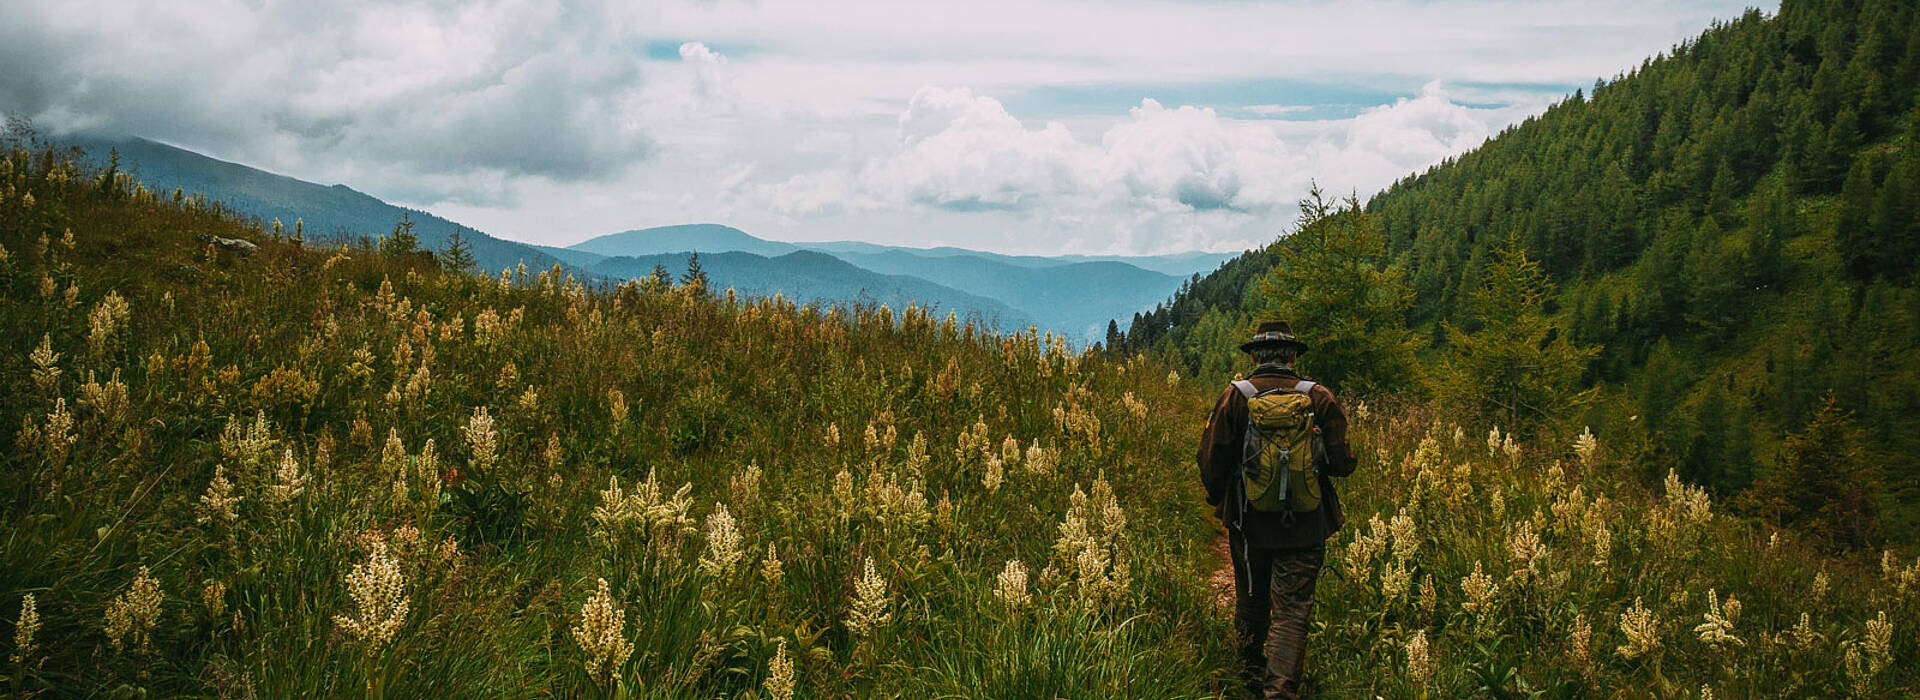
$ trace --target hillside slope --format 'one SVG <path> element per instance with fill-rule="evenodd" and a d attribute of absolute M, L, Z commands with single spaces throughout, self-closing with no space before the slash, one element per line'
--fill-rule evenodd
<path fill-rule="evenodd" d="M 1642 415 L 1649 451 L 1675 460 L 1688 480 L 1731 493 L 1765 476 L 1785 435 L 1804 428 L 1829 393 L 1856 416 L 1867 437 L 1866 456 L 1888 488 L 1886 531 L 1904 539 L 1920 525 L 1920 353 L 1920 278 L 1920 39 L 1920 6 L 1907 2 L 1788 1 L 1776 18 L 1750 13 L 1605 86 L 1571 100 L 1446 166 L 1398 184 L 1369 202 L 1415 287 L 1417 318 L 1454 318 L 1489 246 L 1514 235 L 1561 281 L 1560 306 L 1576 339 L 1605 346 L 1591 380 L 1623 387 L 1608 423 Z"/>
<path fill-rule="evenodd" d="M 1920 528 L 1920 281 L 1920 8 L 1909 2 L 1788 0 L 1775 18 L 1752 12 L 1505 131 L 1480 148 L 1394 185 L 1365 204 L 1387 237 L 1387 261 L 1406 271 L 1415 302 L 1408 322 L 1431 340 L 1430 355 L 1445 356 L 1448 324 L 1472 331 L 1468 293 L 1479 287 L 1490 252 L 1512 241 L 1540 261 L 1560 290 L 1549 308 L 1578 342 L 1603 348 L 1585 381 L 1607 389 L 1585 420 L 1606 438 L 1660 463 L 1676 464 L 1686 479 L 1732 495 L 1775 472 L 1784 436 L 1805 428 L 1830 393 L 1864 430 L 1863 459 L 1883 486 L 1879 500 L 1887 536 L 1909 540 Z M 1129 347 L 1160 349 L 1198 371 L 1225 329 L 1241 327 L 1264 306 L 1246 264 L 1230 264 L 1139 323 Z"/>
<path fill-rule="evenodd" d="M 0 673 L 0 694 L 282 697 L 738 697 L 788 687 L 801 696 L 1200 697 L 1212 694 L 1230 655 L 1223 621 L 1209 615 L 1207 511 L 1185 479 L 1187 422 L 1203 405 L 1149 361 L 1114 363 L 1027 335 L 993 335 L 910 308 L 826 311 L 635 284 L 598 292 L 562 275 L 455 275 L 425 257 L 291 243 L 191 200 L 180 201 L 19 149 L 0 160 L 0 419 L 8 427 L 0 501 L 0 646 L 19 658 Z M 261 247 L 247 256 L 201 242 L 202 235 L 249 239 Z"/>
<path fill-rule="evenodd" d="M 539 247 L 497 238 L 423 211 L 396 206 L 342 185 L 324 186 L 215 159 L 182 149 L 138 138 L 119 139 L 74 137 L 62 142 L 85 150 L 90 162 L 103 167 L 112 152 L 119 152 L 123 169 L 149 187 L 163 192 L 206 193 L 231 211 L 267 222 L 280 220 L 290 233 L 297 220 L 303 220 L 305 237 L 318 241 L 335 241 L 386 236 L 404 216 L 416 223 L 413 232 L 424 248 L 438 250 L 457 229 L 471 246 L 476 263 L 482 269 L 496 271 L 524 264 L 533 269 L 546 269 L 563 259 Z"/>

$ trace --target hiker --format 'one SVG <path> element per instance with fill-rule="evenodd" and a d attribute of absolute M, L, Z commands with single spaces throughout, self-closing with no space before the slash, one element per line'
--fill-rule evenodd
<path fill-rule="evenodd" d="M 1235 621 L 1246 684 L 1255 698 L 1299 698 L 1314 587 L 1325 557 L 1325 541 L 1343 525 L 1345 517 L 1329 477 L 1350 475 L 1357 464 L 1347 440 L 1345 413 L 1330 389 L 1301 377 L 1290 365 L 1308 349 L 1283 321 L 1261 322 L 1251 340 L 1239 346 L 1257 366 L 1245 380 L 1236 381 L 1220 395 L 1202 437 L 1197 458 L 1208 501 L 1227 528 L 1235 578 Z"/>

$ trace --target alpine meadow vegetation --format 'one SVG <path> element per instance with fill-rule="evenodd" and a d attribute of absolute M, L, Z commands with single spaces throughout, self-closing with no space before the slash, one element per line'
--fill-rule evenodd
<path fill-rule="evenodd" d="M 1190 446 L 1205 400 L 1158 363 L 1070 350 L 1064 339 L 1033 333 L 999 335 L 915 308 L 817 308 L 705 288 L 700 278 L 589 285 L 560 270 L 474 271 L 461 251 L 417 252 L 406 221 L 378 244 L 316 245 L 183 192 L 152 192 L 117 171 L 76 166 L 75 153 L 19 143 L 0 160 L 0 421 L 6 428 L 1 594 L 10 642 L 0 692 L 10 697 L 121 695 L 257 697 L 1209 697 L 1225 686 L 1231 655 L 1224 619 L 1212 612 L 1210 515 L 1191 489 Z"/>
<path fill-rule="evenodd" d="M 11 634 L 4 690 L 19 697 L 136 693 L 236 697 L 1229 697 L 1238 690 L 1213 522 L 1193 477 L 1190 449 L 1214 389 L 1148 358 L 1071 350 L 1059 337 L 991 334 L 914 308 L 819 309 L 657 280 L 591 287 L 560 270 L 473 272 L 426 252 L 302 243 L 191 196 L 152 192 L 116 173 L 78 168 L 66 152 L 17 146 L 0 163 L 0 284 L 5 294 L 2 420 L 18 427 L 6 456 L 4 591 Z M 1384 397 L 1351 405 L 1360 470 L 1343 485 L 1351 523 L 1329 543 L 1309 685 L 1329 697 L 1894 696 L 1919 690 L 1920 562 L 1889 549 L 1876 560 L 1830 556 L 1819 540 L 1736 515 L 1672 474 L 1652 489 L 1627 478 L 1629 456 L 1593 435 L 1542 424 L 1527 434 L 1414 400 Z"/>

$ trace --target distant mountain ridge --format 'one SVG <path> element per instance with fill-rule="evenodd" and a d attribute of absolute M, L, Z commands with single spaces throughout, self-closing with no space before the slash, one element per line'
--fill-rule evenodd
<path fill-rule="evenodd" d="M 1220 253 L 1200 251 L 1144 256 L 1066 254 L 1055 256 L 1015 255 L 947 246 L 921 248 L 854 241 L 805 241 L 787 242 L 762 239 L 730 226 L 711 223 L 696 223 L 636 229 L 592 238 L 569 246 L 565 249 L 608 255 L 641 255 L 679 252 L 734 251 L 773 255 L 804 249 L 837 254 L 843 253 L 864 254 L 899 252 L 925 258 L 972 257 L 1028 267 L 1053 267 L 1067 264 L 1091 262 L 1115 262 L 1176 277 L 1182 277 L 1209 272 L 1241 253 Z"/>
<path fill-rule="evenodd" d="M 927 257 L 982 256 L 1013 264 L 1042 267 L 1081 262 L 1117 262 L 1177 277 L 1183 277 L 1210 272 L 1226 261 L 1237 257 L 1240 253 L 1218 253 L 1201 251 L 1145 256 L 1065 254 L 1056 256 L 1012 255 L 945 246 L 926 248 L 901 247 L 851 241 L 830 241 L 826 242 L 797 242 L 793 245 L 831 252 L 869 253 L 891 251 L 900 251 Z"/>
<path fill-rule="evenodd" d="M 633 230 L 597 237 L 567 247 L 573 250 L 608 256 L 639 256 L 676 253 L 683 255 L 690 252 L 742 252 L 771 257 L 801 250 L 796 245 L 757 238 L 733 227 L 717 224 L 686 224 Z"/>
<path fill-rule="evenodd" d="M 714 286 L 751 294 L 781 294 L 800 301 L 884 303 L 897 308 L 911 302 L 985 321 L 1004 331 L 1036 326 L 1082 342 L 1101 341 L 1111 321 L 1124 331 L 1130 317 L 1172 296 L 1189 278 L 1214 269 L 1232 254 L 1197 252 L 1155 256 L 1011 255 L 949 247 L 913 248 L 851 241 L 789 242 L 766 240 L 722 224 L 700 223 L 632 230 L 597 237 L 566 247 L 550 247 L 503 239 L 427 212 L 391 204 L 343 185 L 321 185 L 222 160 L 143 138 L 75 135 L 60 140 L 83 150 L 89 160 L 104 165 L 110 152 L 118 152 L 123 169 L 152 189 L 201 193 L 232 211 L 264 221 L 278 220 L 289 229 L 302 220 L 307 239 L 341 241 L 387 235 L 404 216 L 412 221 L 421 248 L 439 250 L 457 229 L 468 242 L 480 270 L 500 270 L 522 264 L 541 270 L 559 264 L 590 282 L 645 276 L 658 264 L 680 273 L 690 252 L 700 252 Z"/>
<path fill-rule="evenodd" d="M 570 245 L 569 250 L 600 255 L 651 256 L 743 252 L 775 258 L 798 251 L 818 251 L 873 272 L 914 277 L 1000 303 L 1033 319 L 1040 326 L 1085 341 L 1102 340 L 1109 321 L 1117 321 L 1122 331 L 1133 314 L 1146 310 L 1177 292 L 1188 275 L 1211 270 L 1232 255 L 1215 253 L 1189 253 L 1161 256 L 1017 256 L 949 247 L 915 248 L 846 241 L 788 243 L 761 239 L 733 227 L 716 224 L 689 224 L 624 231 Z"/>
<path fill-rule="evenodd" d="M 834 253 L 837 258 L 876 272 L 919 277 L 950 287 L 1001 301 L 1052 326 L 1064 328 L 1070 336 L 1098 339 L 1104 334 L 1108 321 L 1118 318 L 1124 324 L 1127 315 L 1159 303 L 1180 286 L 1180 278 L 1118 262 L 1075 262 L 1044 267 L 1020 265 L 973 255 L 926 257 L 899 250 L 874 253 Z"/>
<path fill-rule="evenodd" d="M 940 317 L 951 311 L 963 320 L 979 321 L 985 326 L 1007 330 L 1022 329 L 1039 323 L 1033 318 L 990 298 L 974 295 L 914 276 L 885 274 L 869 270 L 827 254 L 808 250 L 796 250 L 772 257 L 737 251 L 699 254 L 699 261 L 712 289 L 729 289 L 751 296 L 782 295 L 798 303 L 845 302 L 886 305 L 897 310 L 911 304 L 928 308 Z M 628 279 L 644 278 L 659 266 L 678 279 L 686 274 L 690 256 L 674 253 L 606 257 L 588 269 L 608 277 Z"/>

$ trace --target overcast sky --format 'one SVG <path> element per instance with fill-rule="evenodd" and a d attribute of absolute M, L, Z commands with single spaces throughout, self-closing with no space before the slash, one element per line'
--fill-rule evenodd
<path fill-rule="evenodd" d="M 1158 253 L 1193 249 L 1236 250 L 1271 239 L 1287 227 L 1309 182 L 1365 197 L 1402 176 L 1464 151 L 1599 77 L 1616 75 L 1756 3 L 1737 0 L 1576 0 L 1571 2 L 1398 0 L 1311 2 L 1088 0 L 742 2 L 489 0 L 420 2 L 241 0 L 11 0 L 0 15 L 0 110 L 30 117 L 45 131 L 84 129 L 131 133 L 306 180 L 345 184 L 390 201 L 422 208 L 502 237 L 558 246 L 629 228 L 693 222 L 724 222 L 765 238 L 962 246 L 1016 253 Z"/>

